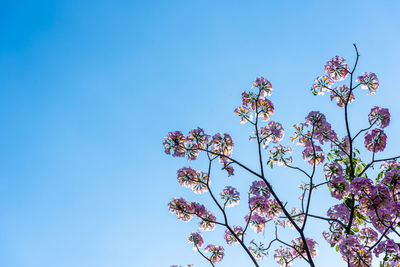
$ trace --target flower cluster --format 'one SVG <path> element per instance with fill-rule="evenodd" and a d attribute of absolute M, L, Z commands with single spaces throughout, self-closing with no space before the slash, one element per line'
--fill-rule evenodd
<path fill-rule="evenodd" d="M 374 129 L 370 131 L 368 131 L 365 135 L 365 146 L 369 151 L 374 152 L 380 152 L 384 150 L 386 146 L 387 137 L 383 130 L 379 129 Z"/>
<path fill-rule="evenodd" d="M 184 187 L 186 187 L 192 189 L 194 193 L 199 194 L 203 193 L 208 191 L 208 185 L 209 181 L 208 176 L 207 174 L 203 172 L 197 171 L 189 167 L 184 167 L 180 169 L 179 169 L 177 173 L 178 183 Z"/>
<path fill-rule="evenodd" d="M 328 181 L 328 184 L 331 192 L 331 196 L 338 199 L 342 199 L 348 194 L 349 184 L 343 176 L 343 168 L 338 163 L 331 161 L 333 162 L 326 163 L 324 166 L 324 170 L 325 176 Z"/>
<path fill-rule="evenodd" d="M 314 141 L 318 141 L 321 145 L 327 142 L 331 142 L 337 145 L 337 135 L 333 129 L 332 131 L 331 125 L 326 120 L 326 116 L 318 111 L 311 111 L 306 117 L 304 123 L 299 123 L 294 125 L 295 131 L 294 136 L 290 138 L 294 143 L 297 139 L 297 145 L 304 146 L 303 155 L 303 159 L 307 161 L 312 165 L 317 165 L 321 163 L 325 160 L 325 155 L 321 147 L 316 145 Z"/>
<path fill-rule="evenodd" d="M 360 82 L 362 90 L 363 89 L 368 90 L 368 95 L 371 95 L 376 93 L 376 91 L 379 87 L 379 81 L 375 73 L 365 72 L 364 71 L 363 75 L 359 76 L 356 81 L 359 82 Z"/>
<path fill-rule="evenodd" d="M 362 266 L 363 267 L 371 266 L 372 257 L 371 253 L 364 245 L 360 244 L 359 239 L 353 235 L 349 235 L 342 238 L 339 243 L 339 250 L 344 260 L 349 263 L 349 266 L 354 267 Z"/>
<path fill-rule="evenodd" d="M 258 245 L 253 239 L 250 243 L 250 245 L 248 248 L 249 250 L 255 258 L 255 259 L 259 261 L 264 260 L 262 259 L 268 255 L 267 250 L 264 246 L 264 244 L 260 242 Z"/>
<path fill-rule="evenodd" d="M 392 239 L 387 239 L 387 240 L 380 242 L 377 247 L 373 251 L 376 257 L 379 257 L 380 254 L 384 253 L 385 257 L 386 266 L 398 266 L 400 258 L 400 254 L 399 245 L 395 243 Z"/>
<path fill-rule="evenodd" d="M 207 245 L 204 250 L 211 253 L 211 254 L 208 258 L 212 263 L 216 263 L 221 261 L 223 259 L 224 255 L 224 249 L 222 246 L 218 246 L 210 244 L 211 245 Z"/>
<path fill-rule="evenodd" d="M 193 250 L 197 250 L 203 246 L 204 242 L 203 236 L 198 232 L 192 232 L 189 237 L 188 240 L 189 243 L 193 243 Z"/>
<path fill-rule="evenodd" d="M 239 204 L 240 198 L 240 194 L 236 189 L 236 188 L 230 186 L 226 186 L 220 194 L 221 197 L 225 204 L 224 203 L 224 207 L 232 207 Z"/>
<path fill-rule="evenodd" d="M 295 252 L 292 248 L 286 247 L 281 246 L 275 250 L 274 258 L 279 265 L 279 266 L 286 267 L 292 266 L 292 263 L 296 256 Z"/>
<path fill-rule="evenodd" d="M 250 189 L 250 193 L 256 196 L 262 196 L 266 198 L 267 200 L 270 196 L 270 192 L 265 182 L 264 181 L 256 180 L 258 181 L 253 181 L 251 186 Z"/>
<path fill-rule="evenodd" d="M 267 162 L 268 165 L 269 163 L 271 167 L 276 164 L 276 165 L 280 166 L 285 165 L 291 165 L 292 161 L 293 160 L 291 156 L 287 156 L 287 153 L 291 153 L 291 151 L 292 151 L 290 147 L 285 147 L 281 145 L 277 145 L 279 146 L 274 146 L 269 152 L 269 158 Z"/>
<path fill-rule="evenodd" d="M 293 247 L 294 249 L 293 254 L 296 255 L 304 255 L 302 256 L 306 257 L 306 249 L 303 240 L 300 238 L 296 238 L 296 239 L 292 241 Z M 312 239 L 308 238 L 306 238 L 306 244 L 309 251 L 310 251 L 311 257 L 315 258 L 318 254 L 318 250 L 316 248 L 317 242 Z"/>
<path fill-rule="evenodd" d="M 250 194 L 249 203 L 250 213 L 245 216 L 245 220 L 255 232 L 259 233 L 263 231 L 267 222 L 277 218 L 281 215 L 282 211 L 278 202 L 274 199 L 270 199 L 271 194 L 265 182 L 263 181 L 254 181 L 250 189 Z"/>
<path fill-rule="evenodd" d="M 256 79 L 253 83 L 252 88 L 258 88 L 258 92 L 246 91 L 242 92 L 242 106 L 235 109 L 234 112 L 236 114 L 240 117 L 240 123 L 252 122 L 253 112 L 259 117 L 266 121 L 270 119 L 274 112 L 274 106 L 270 100 L 266 98 L 266 97 L 271 95 L 273 90 L 271 83 L 263 77 L 261 77 Z"/>
<path fill-rule="evenodd" d="M 195 215 L 200 219 L 199 226 L 200 230 L 205 231 L 209 231 L 214 230 L 215 226 L 216 218 L 211 212 L 207 211 L 204 205 L 200 204 L 196 202 L 188 203 L 185 199 L 181 198 L 173 198 L 171 202 L 168 205 L 170 214 L 176 214 L 179 219 L 186 222 L 191 220 Z"/>
<path fill-rule="evenodd" d="M 239 242 L 233 234 L 229 229 L 227 229 L 224 234 L 224 238 L 227 244 L 231 246 Z M 242 238 L 240 237 L 242 236 L 244 231 L 242 227 L 236 225 L 232 227 L 234 229 L 232 229 L 235 234 L 238 238 Z"/>
<path fill-rule="evenodd" d="M 339 86 L 331 90 L 331 95 L 330 97 L 331 101 L 332 101 L 336 99 L 337 103 L 338 106 L 343 108 L 346 103 L 348 104 L 352 103 L 355 99 L 353 92 L 350 93 L 350 89 L 345 85 L 341 85 L 343 86 Z"/>
<path fill-rule="evenodd" d="M 263 77 L 259 77 L 253 82 L 252 87 L 256 87 L 259 88 L 260 92 L 260 96 L 265 97 L 266 95 L 271 96 L 273 89 L 271 84 L 268 80 Z"/>
<path fill-rule="evenodd" d="M 375 107 L 371 109 L 371 111 L 368 116 L 368 120 L 370 124 L 371 125 L 375 124 L 382 128 L 382 129 L 388 126 L 390 122 L 390 114 L 388 109 L 387 108 L 383 108 L 376 106 Z"/>
<path fill-rule="evenodd" d="M 265 150 L 267 148 L 269 143 L 271 142 L 276 143 L 280 142 L 283 139 L 284 135 L 284 130 L 281 124 L 277 122 L 271 121 L 264 127 L 260 127 L 260 129 L 258 133 L 259 139 L 259 141 L 262 145 Z M 257 138 L 255 132 L 254 135 L 250 136 L 250 140 L 255 139 Z"/>
<path fill-rule="evenodd" d="M 326 91 L 327 92 L 331 91 L 334 81 L 329 78 L 329 77 L 325 75 L 326 76 L 321 76 L 316 78 L 313 85 L 311 89 L 314 95 L 324 95 Z"/>
<path fill-rule="evenodd" d="M 328 77 L 334 81 L 341 81 L 345 79 L 349 73 L 349 68 L 346 62 L 342 57 L 336 56 L 326 63 L 325 68 L 325 72 L 328 76 Z"/>

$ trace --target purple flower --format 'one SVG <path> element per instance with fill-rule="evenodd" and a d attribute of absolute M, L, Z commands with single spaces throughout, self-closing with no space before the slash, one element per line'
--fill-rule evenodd
<path fill-rule="evenodd" d="M 387 108 L 383 108 L 376 106 L 375 107 L 371 109 L 371 111 L 368 116 L 368 120 L 370 124 L 371 125 L 375 123 L 377 125 L 382 129 L 386 127 L 390 124 L 390 114 L 388 109 Z"/>
<path fill-rule="evenodd" d="M 359 76 L 356 81 L 360 82 L 362 90 L 363 89 L 367 89 L 369 90 L 368 95 L 371 95 L 376 93 L 377 88 L 379 88 L 379 82 L 377 77 L 375 73 L 372 73 L 364 72 L 363 75 Z"/>
<path fill-rule="evenodd" d="M 177 131 L 173 132 L 169 132 L 167 137 L 164 137 L 164 141 L 163 143 L 166 155 L 167 154 L 171 154 L 171 152 L 174 157 L 181 157 L 185 156 L 185 137 L 180 131 Z"/>
<path fill-rule="evenodd" d="M 229 229 L 227 229 L 224 234 L 224 238 L 227 244 L 231 246 L 239 242 L 232 233 Z M 236 225 L 232 227 L 233 232 L 240 238 L 243 234 L 243 228 L 239 226 Z"/>
<path fill-rule="evenodd" d="M 371 191 L 372 187 L 373 187 L 372 182 L 370 179 L 363 177 L 356 177 L 351 181 L 350 188 L 350 192 L 356 195 L 358 194 L 362 194 L 362 191 L 367 191 L 367 192 Z"/>
<path fill-rule="evenodd" d="M 272 93 L 273 89 L 271 84 L 268 80 L 263 77 L 259 77 L 253 82 L 252 87 L 258 87 L 260 90 L 260 95 L 261 97 L 265 97 L 266 95 L 270 96 Z"/>
<path fill-rule="evenodd" d="M 270 197 L 270 192 L 265 182 L 264 181 L 256 180 L 258 181 L 253 181 L 251 186 L 250 189 L 250 193 L 257 196 L 262 196 L 267 199 Z"/>
<path fill-rule="evenodd" d="M 210 244 L 211 245 L 207 245 L 204 250 L 210 252 L 211 252 L 211 256 L 209 258 L 212 263 L 216 263 L 221 261 L 223 259 L 224 255 L 224 249 L 222 246 L 218 246 Z"/>
<path fill-rule="evenodd" d="M 325 73 L 334 81 L 341 81 L 345 79 L 349 73 L 349 69 L 347 63 L 342 57 L 336 56 L 326 63 L 325 68 Z"/>
<path fill-rule="evenodd" d="M 384 150 L 386 146 L 387 138 L 386 134 L 380 129 L 374 129 L 370 131 L 368 131 L 365 135 L 365 146 L 369 151 L 374 152 L 379 152 Z"/>
<path fill-rule="evenodd" d="M 261 216 L 256 213 L 252 213 L 250 218 L 250 214 L 246 215 L 245 218 L 246 223 L 249 222 L 250 227 L 253 228 L 256 233 L 259 233 L 263 231 L 264 230 L 266 221 L 264 217 Z"/>
<path fill-rule="evenodd" d="M 224 207 L 232 207 L 239 204 L 240 198 L 240 194 L 236 189 L 236 188 L 230 186 L 226 186 L 220 194 L 221 198 L 225 201 Z"/>
<path fill-rule="evenodd" d="M 192 219 L 193 217 L 193 211 L 190 203 L 185 200 L 186 199 L 180 198 L 173 198 L 171 202 L 168 204 L 169 210 L 169 211 L 172 215 L 174 213 L 179 217 L 177 218 L 183 221 L 188 221 Z"/>
<path fill-rule="evenodd" d="M 337 102 L 337 105 L 340 107 L 344 107 L 346 103 L 348 104 L 352 103 L 355 99 L 353 92 L 350 93 L 350 89 L 345 85 L 343 85 L 332 89 L 330 98 L 332 102 L 335 98 Z"/>
<path fill-rule="evenodd" d="M 204 240 L 202 235 L 201 234 L 201 233 L 196 232 L 192 232 L 189 237 L 188 240 L 189 243 L 193 243 L 193 250 L 197 250 L 197 249 L 202 247 L 204 243 Z"/>
<path fill-rule="evenodd" d="M 317 77 L 314 81 L 314 83 L 312 87 L 312 91 L 314 94 L 315 95 L 324 95 L 325 92 L 330 91 L 334 82 L 335 81 L 331 80 L 328 76 L 319 76 L 321 77 Z"/>
<path fill-rule="evenodd" d="M 389 254 L 395 253 L 399 253 L 399 248 L 397 244 L 391 239 L 388 239 L 384 241 L 381 241 L 373 251 L 376 257 L 379 257 L 380 254 L 384 252 L 385 252 Z"/>

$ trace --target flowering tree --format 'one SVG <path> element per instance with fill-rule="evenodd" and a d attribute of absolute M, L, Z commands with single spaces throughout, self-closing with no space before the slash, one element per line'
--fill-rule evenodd
<path fill-rule="evenodd" d="M 306 116 L 304 121 L 294 125 L 294 134 L 290 140 L 303 148 L 302 157 L 312 167 L 308 170 L 292 165 L 291 148 L 278 144 L 283 138 L 285 132 L 281 123 L 269 120 L 274 113 L 274 104 L 267 98 L 273 93 L 273 87 L 267 79 L 260 77 L 253 82 L 251 90 L 242 92 L 242 105 L 234 110 L 243 125 L 247 123 L 253 128 L 250 140 L 255 140 L 258 152 L 259 170 L 253 170 L 232 156 L 234 143 L 230 135 L 218 133 L 212 136 L 207 134 L 200 128 L 192 130 L 186 136 L 179 131 L 171 132 L 164 139 L 165 152 L 175 157 L 186 157 L 189 161 L 196 160 L 202 152 L 208 160 L 206 171 L 199 171 L 187 166 L 177 170 L 178 183 L 198 194 L 208 193 L 217 206 L 221 215 L 218 219 L 207 207 L 197 202 L 189 202 L 182 198 L 173 198 L 168 205 L 170 213 L 175 214 L 180 221 L 189 221 L 194 218 L 198 219 L 199 230 L 191 233 L 188 238 L 194 249 L 213 266 L 224 258 L 224 246 L 205 243 L 202 232 L 213 230 L 216 226 L 225 228 L 224 240 L 230 246 L 238 244 L 256 267 L 274 245 L 274 257 L 279 266 L 290 266 L 295 259 L 306 261 L 311 266 L 315 266 L 314 259 L 318 253 L 316 241 L 304 234 L 310 219 L 321 220 L 327 223 L 327 229 L 322 234 L 325 240 L 340 253 L 346 266 L 371 266 L 374 256 L 379 258 L 381 266 L 400 266 L 400 255 L 399 244 L 394 241 L 400 238 L 400 163 L 396 161 L 400 156 L 389 158 L 378 158 L 377 153 L 385 150 L 387 137 L 383 129 L 390 124 L 390 114 L 388 109 L 374 106 L 368 116 L 369 126 L 355 133 L 351 133 L 348 106 L 354 101 L 357 89 L 366 89 L 369 96 L 375 94 L 380 85 L 375 73 L 365 72 L 356 78 L 356 70 L 359 56 L 356 44 L 354 46 L 357 58 L 351 70 L 343 58 L 336 56 L 326 63 L 324 75 L 315 79 L 311 89 L 314 95 L 330 94 L 330 99 L 344 110 L 345 136 L 341 137 L 334 131 L 324 115 L 318 111 L 312 111 Z M 226 210 L 239 204 L 241 196 L 236 188 L 227 185 L 219 194 L 214 193 L 210 183 L 212 166 L 219 163 L 229 176 L 234 175 L 234 167 L 240 167 L 254 176 L 255 180 L 249 186 L 246 199 L 248 210 L 241 225 L 230 225 Z M 301 185 L 300 205 L 296 208 L 289 208 L 286 202 L 281 199 L 266 177 L 266 167 L 273 169 L 273 165 L 284 166 L 298 171 L 307 178 L 308 182 Z M 314 191 L 323 186 L 328 187 L 332 197 L 338 200 L 339 204 L 327 208 L 326 216 L 313 215 L 309 212 Z M 263 232 L 267 223 L 275 225 L 275 238 L 267 241 L 249 241 L 244 238 L 251 227 L 257 234 Z M 278 236 L 278 232 L 287 227 L 294 229 L 297 237 L 288 242 Z M 371 155 L 365 155 L 363 160 L 355 144 L 364 134 L 364 145 Z M 323 163 L 324 181 L 316 181 L 317 166 Z M 369 174 L 375 164 L 380 164 L 380 172 L 376 175 Z M 322 149 L 324 144 L 328 145 L 329 149 Z M 269 149 L 271 142 L 273 147 Z"/>

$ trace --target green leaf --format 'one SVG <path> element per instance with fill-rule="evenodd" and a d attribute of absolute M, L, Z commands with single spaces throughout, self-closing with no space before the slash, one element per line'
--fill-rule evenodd
<path fill-rule="evenodd" d="M 335 248 L 338 253 L 339 251 L 339 247 L 340 246 L 336 245 L 336 248 Z"/>

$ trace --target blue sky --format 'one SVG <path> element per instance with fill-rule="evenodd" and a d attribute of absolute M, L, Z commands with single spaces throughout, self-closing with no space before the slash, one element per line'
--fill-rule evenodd
<path fill-rule="evenodd" d="M 254 145 L 247 142 L 250 128 L 240 125 L 232 110 L 240 104 L 240 95 L 257 76 L 265 76 L 272 82 L 275 91 L 271 99 L 277 108 L 273 119 L 281 122 L 287 131 L 285 143 L 292 132 L 291 125 L 301 121 L 312 110 L 321 110 L 339 133 L 343 133 L 342 111 L 329 101 L 328 97 L 313 97 L 308 91 L 315 77 L 323 73 L 323 64 L 335 55 L 344 56 L 351 65 L 354 60 L 353 42 L 358 44 L 360 55 L 359 73 L 370 70 L 378 75 L 382 86 L 372 98 L 359 91 L 350 109 L 353 132 L 367 125 L 366 117 L 371 107 L 377 105 L 389 108 L 393 118 L 387 132 L 389 137 L 388 148 L 381 156 L 392 156 L 399 152 L 400 142 L 395 138 L 399 130 L 400 111 L 399 100 L 400 55 L 398 51 L 400 36 L 399 1 L 374 1 L 164 1 L 3 1 L 0 10 L 0 157 L 0 265 L 7 267 L 93 267 L 164 266 L 193 263 L 197 266 L 207 266 L 186 242 L 188 232 L 196 230 L 195 222 L 181 223 L 168 213 L 167 204 L 172 197 L 180 196 L 209 203 L 206 196 L 196 196 L 176 183 L 176 169 L 193 163 L 163 155 L 162 139 L 170 130 L 186 131 L 201 125 L 208 133 L 231 132 L 236 144 L 235 156 L 255 168 Z M 302 177 L 287 170 L 273 169 L 268 175 L 282 197 L 291 200 Z M 254 179 L 243 172 L 229 179 L 217 170 L 218 175 L 213 182 L 217 189 L 226 184 L 245 187 Z M 239 248 L 227 249 L 226 259 L 219 266 L 246 266 L 247 259 Z M 319 239 L 321 256 L 316 261 L 320 264 L 338 266 L 339 255 L 330 250 L 323 240 Z M 332 202 L 323 190 L 316 197 L 315 212 L 323 215 Z M 208 241 L 222 243 L 221 230 L 206 235 Z M 323 225 L 314 223 L 308 234 L 319 238 Z M 237 207 L 231 214 L 239 223 L 245 211 Z M 200 169 L 206 166 L 200 161 L 191 165 Z M 273 260 L 271 254 L 264 266 Z"/>

